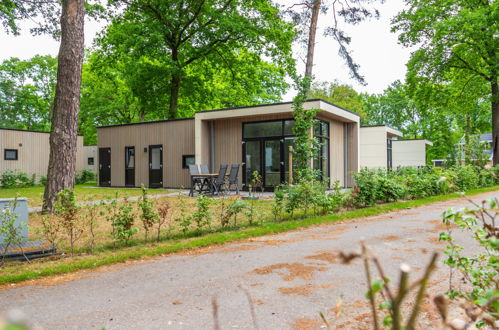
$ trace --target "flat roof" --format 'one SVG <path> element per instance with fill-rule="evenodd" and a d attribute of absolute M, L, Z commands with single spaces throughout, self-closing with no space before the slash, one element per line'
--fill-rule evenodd
<path fill-rule="evenodd" d="M 29 130 L 25 129 L 7 128 L 1 128 L 0 126 L 0 130 L 4 130 L 15 131 L 24 132 L 37 133 L 50 134 L 50 131 L 45 131 Z M 82 136 L 84 135 L 78 134 L 78 136 Z"/>
<path fill-rule="evenodd" d="M 384 127 L 389 135 L 397 137 L 402 137 L 403 135 L 404 134 L 400 131 L 387 125 L 363 125 L 359 128 L 382 128 Z"/>
<path fill-rule="evenodd" d="M 266 107 L 292 104 L 293 102 L 291 101 L 287 102 L 270 103 L 245 106 L 234 107 L 206 110 L 199 110 L 195 112 L 195 114 L 202 113 L 219 112 L 226 111 L 241 110 L 245 109 Z M 158 120 L 133 123 L 100 126 L 96 128 L 104 128 L 115 127 L 136 125 L 157 123 L 170 122 L 184 120 L 194 120 L 196 117 L 190 117 L 186 118 L 181 118 Z M 330 105 L 338 108 L 354 115 L 360 118 L 360 115 L 356 113 L 319 98 L 314 99 L 307 99 L 306 102 L 311 102 L 318 101 L 323 102 Z"/>
<path fill-rule="evenodd" d="M 403 139 L 399 140 L 393 140 L 393 142 L 397 142 L 412 141 L 421 141 L 425 142 L 426 145 L 433 146 L 433 143 L 430 141 L 426 139 Z"/>

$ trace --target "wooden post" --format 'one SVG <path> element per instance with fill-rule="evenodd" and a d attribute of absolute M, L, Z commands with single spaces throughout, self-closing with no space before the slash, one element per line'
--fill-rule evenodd
<path fill-rule="evenodd" d="M 288 164 L 289 168 L 289 177 L 288 181 L 290 186 L 293 182 L 293 147 L 291 146 L 289 146 L 289 160 Z"/>

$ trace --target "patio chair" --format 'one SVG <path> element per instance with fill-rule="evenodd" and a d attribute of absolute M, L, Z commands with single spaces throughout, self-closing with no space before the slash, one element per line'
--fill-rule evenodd
<path fill-rule="evenodd" d="M 198 191 L 201 191 L 203 187 L 204 183 L 204 182 L 203 178 L 195 176 L 200 174 L 198 165 L 192 164 L 193 165 L 189 165 L 189 173 L 191 177 L 191 187 L 189 192 L 189 196 L 193 197 L 194 195 L 195 188 L 198 187 Z"/>
<path fill-rule="evenodd" d="M 210 172 L 208 166 L 209 165 L 203 164 L 201 164 L 200 167 L 201 174 L 210 174 Z"/>
<path fill-rule="evenodd" d="M 218 194 L 223 192 L 224 190 L 225 180 L 225 176 L 227 171 L 228 165 L 226 164 L 221 164 L 220 167 L 219 174 L 218 172 L 218 177 L 213 180 L 212 183 L 213 189 L 213 193 Z"/>
<path fill-rule="evenodd" d="M 233 164 L 232 163 L 228 181 L 227 190 L 230 191 L 232 186 L 236 186 L 235 187 L 236 194 L 239 194 L 238 175 L 239 170 L 240 166 L 239 164 Z"/>

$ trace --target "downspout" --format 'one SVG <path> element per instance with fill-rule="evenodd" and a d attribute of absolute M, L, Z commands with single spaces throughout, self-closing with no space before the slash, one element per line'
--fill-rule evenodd
<path fill-rule="evenodd" d="M 210 120 L 210 172 L 214 173 L 215 171 L 215 123 L 213 119 L 211 122 Z"/>
<path fill-rule="evenodd" d="M 348 123 L 344 123 L 344 188 L 347 188 L 348 184 L 347 185 L 348 175 L 348 156 L 349 158 L 348 149 Z"/>

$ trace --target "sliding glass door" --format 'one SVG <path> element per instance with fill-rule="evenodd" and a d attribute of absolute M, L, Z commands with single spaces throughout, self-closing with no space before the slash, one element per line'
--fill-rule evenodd
<path fill-rule="evenodd" d="M 294 143 L 294 136 L 293 132 L 294 120 L 290 119 L 279 120 L 243 123 L 243 180 L 244 188 L 247 189 L 253 178 L 253 172 L 258 172 L 262 179 L 262 182 L 266 190 L 270 190 L 279 185 L 289 182 L 290 170 L 290 148 Z M 320 172 L 320 179 L 327 179 L 329 176 L 329 122 L 317 120 L 314 130 L 314 135 L 319 143 L 318 151 L 313 160 L 314 168 Z"/>

